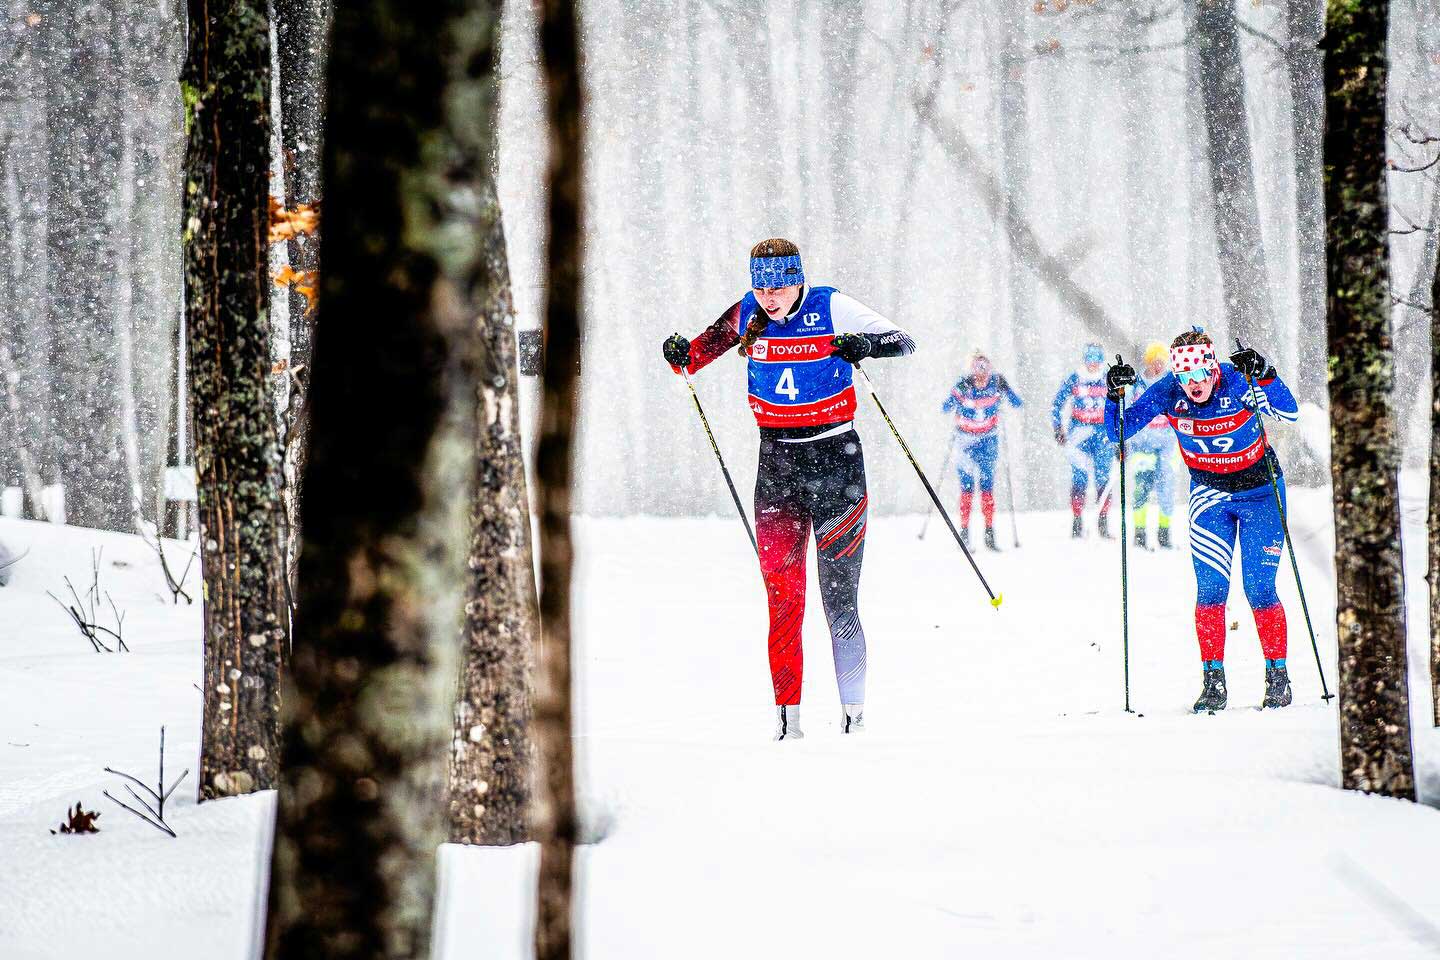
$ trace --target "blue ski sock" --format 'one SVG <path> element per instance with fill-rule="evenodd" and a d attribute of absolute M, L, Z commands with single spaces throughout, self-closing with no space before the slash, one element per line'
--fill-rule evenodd
<path fill-rule="evenodd" d="M 1266 665 L 1267 669 L 1272 668 L 1286 669 L 1286 658 L 1275 658 L 1273 659 L 1266 659 Z"/>
<path fill-rule="evenodd" d="M 1206 671 L 1219 670 L 1223 670 L 1224 667 L 1223 660 L 1218 660 L 1203 661 L 1203 666 Z"/>

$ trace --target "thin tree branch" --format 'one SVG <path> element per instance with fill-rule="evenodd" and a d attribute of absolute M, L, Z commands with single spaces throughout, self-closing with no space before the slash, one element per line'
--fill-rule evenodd
<path fill-rule="evenodd" d="M 173 838 L 177 838 L 175 831 L 166 824 L 162 822 L 158 822 L 143 814 L 112 795 L 107 791 L 102 791 L 103 795 L 152 826 L 168 834 Z"/>

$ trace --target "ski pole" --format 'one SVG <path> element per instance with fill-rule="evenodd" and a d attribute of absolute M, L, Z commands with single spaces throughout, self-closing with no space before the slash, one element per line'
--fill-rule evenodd
<path fill-rule="evenodd" d="M 1001 439 L 1003 451 L 1003 466 L 1007 491 L 1007 497 L 1012 524 L 1012 535 L 1014 548 L 1021 547 L 1018 538 L 1018 528 L 1010 469 L 1011 449 L 1009 445 L 1009 435 L 1004 426 L 1002 418 L 1000 425 Z"/>
<path fill-rule="evenodd" d="M 1266 464 L 1273 496 L 1277 507 L 1304 616 L 1322 686 L 1322 700 L 1328 701 L 1334 697 L 1328 690 L 1317 641 L 1304 591 L 1292 538 L 1289 533 L 1287 514 L 1279 492 L 1278 481 L 1273 460 L 1269 455 L 1270 447 L 1263 417 L 1259 410 L 1254 379 L 1248 374 L 1243 374 L 1250 388 L 1250 397 L 1254 405 L 1249 408 L 1256 419 L 1265 452 L 1262 456 Z M 1238 336 L 1235 342 L 1239 350 L 1245 350 Z"/>
<path fill-rule="evenodd" d="M 1125 453 L 1125 394 L 1122 386 L 1119 401 L 1119 479 L 1121 515 L 1120 524 L 1121 569 L 1122 575 L 1122 634 L 1124 667 L 1125 711 L 1131 714 L 1128 653 L 1128 550 L 1126 472 Z M 1123 358 L 1117 353 L 1116 362 L 1117 366 L 1123 364 Z"/>
<path fill-rule="evenodd" d="M 1003 594 L 997 594 L 991 589 L 929 481 L 880 399 L 867 373 L 858 362 L 853 365 L 865 380 L 871 397 L 925 488 L 931 499 L 975 573 L 990 598 L 991 605 L 998 611 L 1003 599 Z"/>
<path fill-rule="evenodd" d="M 686 371 L 682 368 L 681 373 L 689 390 L 694 404 L 710 444 L 720 466 L 730 493 L 757 556 L 759 556 L 758 545 L 755 535 L 738 495 L 737 491 L 702 407 L 696 391 Z"/>
<path fill-rule="evenodd" d="M 948 474 L 951 460 L 955 447 L 954 437 L 952 433 L 940 474 L 940 486 L 943 486 L 945 479 Z M 927 512 L 919 532 L 916 538 L 923 540 L 933 511 L 927 507 Z"/>

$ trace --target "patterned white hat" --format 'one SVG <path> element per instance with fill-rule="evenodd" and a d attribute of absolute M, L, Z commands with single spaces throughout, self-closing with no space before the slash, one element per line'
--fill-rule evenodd
<path fill-rule="evenodd" d="M 1202 367 L 1217 375 L 1220 370 L 1213 343 L 1198 343 L 1171 347 L 1169 353 L 1171 370 L 1178 374 Z"/>

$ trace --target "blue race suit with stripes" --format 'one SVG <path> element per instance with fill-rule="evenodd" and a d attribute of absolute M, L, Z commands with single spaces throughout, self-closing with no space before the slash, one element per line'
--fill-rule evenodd
<path fill-rule="evenodd" d="M 1280 514 L 1270 487 L 1269 468 L 1274 468 L 1282 504 L 1286 490 L 1276 454 L 1265 444 L 1257 414 L 1292 423 L 1298 419 L 1298 405 L 1272 366 L 1257 379 L 1253 392 L 1235 366 L 1221 362 L 1219 380 L 1205 403 L 1192 402 L 1173 374 L 1165 374 L 1126 410 L 1126 437 L 1146 428 L 1156 415 L 1166 416 L 1191 474 L 1190 541 L 1197 585 L 1196 630 L 1202 660 L 1211 665 L 1223 661 L 1225 637 L 1225 604 L 1228 597 L 1234 549 L 1239 544 L 1244 590 L 1252 609 L 1265 658 L 1284 664 L 1288 625 L 1274 585 L 1285 539 Z M 1118 440 L 1118 403 L 1109 399 L 1105 411 L 1107 435 Z"/>

